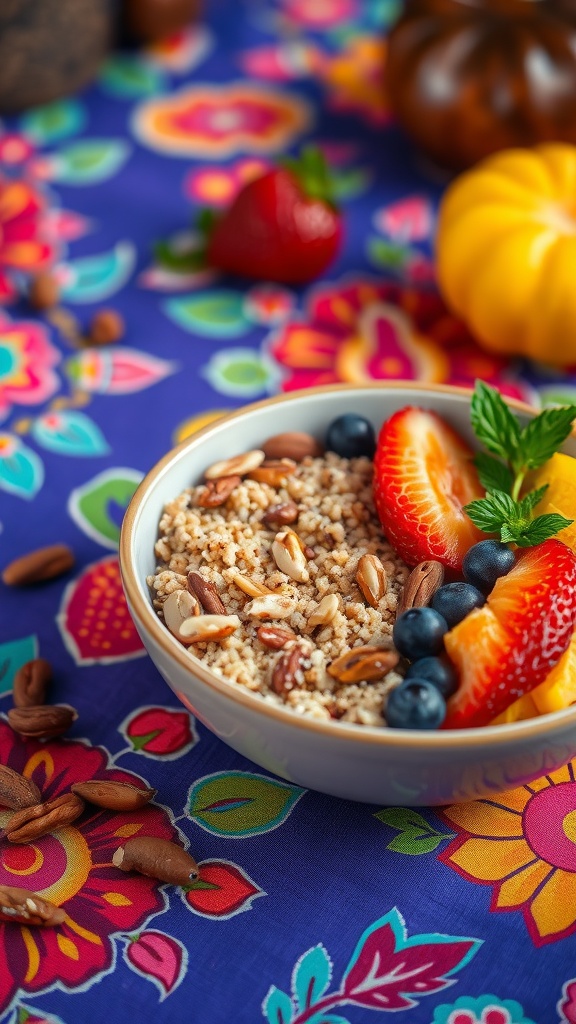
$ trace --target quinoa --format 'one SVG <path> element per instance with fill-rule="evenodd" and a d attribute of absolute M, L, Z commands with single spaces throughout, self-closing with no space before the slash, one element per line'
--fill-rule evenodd
<path fill-rule="evenodd" d="M 228 614 L 240 617 L 240 628 L 221 640 L 193 644 L 188 648 L 191 658 L 200 658 L 206 666 L 230 683 L 261 695 L 264 700 L 319 719 L 337 719 L 362 725 L 384 725 L 383 706 L 387 693 L 403 678 L 395 669 L 376 682 L 361 681 L 353 684 L 340 682 L 326 671 L 331 662 L 354 647 L 372 645 L 391 648 L 396 606 L 409 570 L 384 537 L 372 500 L 373 463 L 367 458 L 346 459 L 330 452 L 318 458 L 306 457 L 278 487 L 244 477 L 221 507 L 203 508 L 197 504 L 203 487 L 190 487 L 164 507 L 155 549 L 158 564 L 155 574 L 147 578 L 159 618 L 166 598 L 176 590 L 186 590 L 188 572 L 197 571 L 216 588 Z M 291 527 L 306 547 L 308 580 L 297 582 L 278 569 L 271 548 L 280 526 L 269 526 L 261 520 L 270 506 L 293 501 L 298 506 L 298 519 Z M 263 621 L 249 615 L 251 598 L 234 582 L 238 574 L 289 600 L 291 610 L 287 618 L 267 620 L 264 625 L 292 631 L 298 636 L 283 650 L 273 650 L 263 644 L 256 634 Z M 367 553 L 379 557 L 386 575 L 386 590 L 376 608 L 367 603 L 356 581 L 359 558 Z M 296 642 L 306 658 L 291 688 L 278 694 L 271 685 L 274 668 Z M 339 608 L 328 623 L 311 629 L 307 624 L 323 598 L 330 594 L 339 595 Z"/>

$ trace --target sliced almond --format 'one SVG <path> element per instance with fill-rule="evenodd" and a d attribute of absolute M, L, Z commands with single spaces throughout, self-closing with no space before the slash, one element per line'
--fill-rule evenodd
<path fill-rule="evenodd" d="M 340 601 L 338 594 L 327 594 L 320 602 L 317 607 L 308 620 L 308 628 L 313 629 L 319 626 L 324 626 L 331 622 L 339 609 Z"/>
<path fill-rule="evenodd" d="M 363 646 L 354 648 L 334 660 L 327 668 L 329 674 L 343 683 L 356 683 L 362 681 L 373 681 L 381 679 L 396 666 L 399 660 L 399 656 L 397 652 L 388 648 L 372 646 Z"/>
<path fill-rule="evenodd" d="M 249 596 L 254 598 L 265 595 L 271 595 L 273 592 L 263 584 L 256 581 L 250 578 L 244 577 L 239 573 L 234 576 L 233 580 L 236 586 L 243 592 Z"/>
<path fill-rule="evenodd" d="M 166 626 L 175 637 L 183 642 L 190 642 L 181 634 L 180 630 L 183 623 L 193 616 L 199 616 L 201 611 L 199 603 L 195 596 L 186 590 L 178 590 L 172 592 L 167 598 L 162 606 L 162 610 Z"/>
<path fill-rule="evenodd" d="M 385 570 L 379 558 L 374 554 L 364 554 L 359 560 L 356 576 L 356 580 L 366 600 L 372 607 L 377 608 L 387 590 L 387 579 Z"/>
<path fill-rule="evenodd" d="M 212 582 L 207 580 L 198 572 L 192 571 L 188 573 L 187 582 L 188 591 L 199 601 L 203 609 L 206 613 L 220 615 L 226 615 L 226 608 L 221 599 L 216 588 Z"/>
<path fill-rule="evenodd" d="M 217 462 L 212 465 L 206 470 L 204 475 L 207 480 L 212 480 L 236 475 L 240 476 L 244 476 L 257 468 L 265 460 L 265 455 L 263 451 L 259 450 L 252 450 L 230 458 Z"/>
<path fill-rule="evenodd" d="M 268 594 L 256 598 L 247 605 L 244 610 L 247 615 L 253 618 L 268 620 L 284 619 L 290 616 L 295 609 L 295 602 L 291 599 L 285 596 L 278 594 Z"/>
<path fill-rule="evenodd" d="M 206 641 L 216 641 L 231 635 L 240 625 L 240 620 L 237 615 L 197 615 L 187 619 L 180 625 L 180 633 L 186 643 L 196 643 Z"/>
<path fill-rule="evenodd" d="M 279 570 L 287 575 L 296 582 L 306 582 L 309 578 L 309 573 L 306 566 L 306 559 L 300 539 L 293 531 L 278 532 L 272 544 L 272 554 Z"/>
<path fill-rule="evenodd" d="M 290 475 L 294 474 L 297 468 L 297 464 L 293 459 L 286 458 L 275 460 L 266 460 L 256 469 L 247 474 L 250 479 L 276 487 L 282 486 Z"/>

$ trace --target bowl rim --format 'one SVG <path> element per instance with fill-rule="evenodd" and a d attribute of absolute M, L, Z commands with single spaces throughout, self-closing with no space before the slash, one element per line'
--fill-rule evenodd
<path fill-rule="evenodd" d="M 448 730 L 397 730 L 340 721 L 325 721 L 267 701 L 258 693 L 246 690 L 211 671 L 172 636 L 157 616 L 150 601 L 145 600 L 131 560 L 131 550 L 141 506 L 165 470 L 188 449 L 199 447 L 204 439 L 224 426 L 249 416 L 253 411 L 330 392 L 411 390 L 417 397 L 432 394 L 447 394 L 469 399 L 474 388 L 404 380 L 332 384 L 291 391 L 241 406 L 211 422 L 171 449 L 152 466 L 135 491 L 124 516 L 119 543 L 119 564 L 124 589 L 133 614 L 166 656 L 222 697 L 265 718 L 270 717 L 285 726 L 336 739 L 407 749 L 455 750 L 492 744 L 522 743 L 531 738 L 562 731 L 571 723 L 576 725 L 576 706 L 530 719 L 500 725 Z M 534 416 L 538 411 L 528 404 L 504 395 L 505 402 L 518 412 Z"/>

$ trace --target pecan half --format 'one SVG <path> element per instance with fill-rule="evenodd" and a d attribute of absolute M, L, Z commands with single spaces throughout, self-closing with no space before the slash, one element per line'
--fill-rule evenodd
<path fill-rule="evenodd" d="M 212 480 L 233 475 L 244 476 L 258 467 L 265 460 L 265 455 L 263 451 L 259 450 L 252 450 L 230 458 L 214 463 L 205 471 L 204 475 L 207 480 Z"/>
<path fill-rule="evenodd" d="M 313 629 L 317 627 L 326 625 L 333 619 L 339 608 L 340 604 L 340 597 L 336 594 L 327 594 L 320 602 L 317 607 L 308 620 L 308 628 Z"/>
<path fill-rule="evenodd" d="M 363 554 L 359 560 L 356 575 L 356 580 L 365 600 L 376 609 L 387 591 L 387 579 L 385 570 L 379 558 L 374 554 Z"/>
<path fill-rule="evenodd" d="M 36 805 L 41 801 L 41 793 L 35 783 L 30 779 L 20 774 L 7 766 L 0 764 L 0 805 L 14 810 L 18 810 Z"/>
<path fill-rule="evenodd" d="M 327 668 L 328 673 L 343 683 L 356 683 L 362 681 L 375 681 L 381 679 L 396 666 L 399 660 L 399 656 L 397 652 L 388 648 L 372 646 L 363 646 L 353 648 L 333 661 Z"/>
<path fill-rule="evenodd" d="M 9 724 L 15 731 L 21 735 L 38 739 L 46 739 L 61 735 L 68 730 L 78 717 L 77 711 L 69 705 L 36 705 L 32 706 L 11 708 L 7 713 Z"/>
<path fill-rule="evenodd" d="M 33 892 L 22 888 L 0 885 L 0 921 L 37 926 L 57 926 L 65 920 L 66 912 L 49 901 Z"/>
<path fill-rule="evenodd" d="M 296 582 L 305 582 L 310 578 L 306 565 L 307 560 L 299 537 L 292 530 L 288 530 L 277 533 L 272 545 L 272 555 L 279 570 L 287 575 Z"/>
<path fill-rule="evenodd" d="M 298 464 L 292 459 L 284 458 L 274 460 L 268 459 L 264 460 L 259 467 L 248 474 L 248 478 L 275 487 L 281 487 L 286 481 L 287 477 L 295 473 Z"/>
<path fill-rule="evenodd" d="M 172 842 L 161 838 L 144 836 L 130 839 L 113 854 L 112 863 L 125 872 L 133 870 L 163 882 L 184 886 L 189 885 L 199 877 L 198 864 L 188 852 Z"/>
<path fill-rule="evenodd" d="M 281 656 L 275 664 L 271 678 L 271 687 L 278 696 L 283 696 L 295 687 L 302 685 L 304 681 L 303 670 L 308 658 L 308 654 L 300 645 L 296 645 Z"/>
<path fill-rule="evenodd" d="M 242 483 L 242 478 L 238 475 L 220 477 L 214 480 L 208 480 L 197 498 L 197 502 L 198 506 L 206 508 L 212 508 L 220 506 L 224 504 L 238 485 Z"/>
<path fill-rule="evenodd" d="M 436 560 L 427 560 L 418 564 L 409 575 L 399 599 L 396 612 L 397 618 L 405 611 L 413 607 L 423 607 L 429 605 L 435 592 L 442 585 L 444 578 L 444 566 Z"/>
<path fill-rule="evenodd" d="M 2 572 L 2 579 L 5 584 L 11 586 L 25 586 L 50 580 L 67 572 L 75 565 L 75 556 L 71 549 L 65 544 L 56 544 L 32 551 L 10 563 Z"/>
<path fill-rule="evenodd" d="M 237 615 L 206 614 L 191 617 L 181 624 L 180 631 L 184 643 L 190 644 L 207 641 L 218 641 L 232 634 L 240 625 L 240 620 Z"/>
<path fill-rule="evenodd" d="M 153 789 L 142 789 L 127 783 L 122 783 L 117 781 L 97 780 L 90 780 L 85 782 L 74 784 L 71 788 L 73 793 L 82 799 L 102 808 L 119 811 L 129 811 L 139 809 L 151 800 L 157 791 Z"/>
<path fill-rule="evenodd" d="M 199 616 L 201 611 L 200 605 L 196 597 L 187 590 L 178 590 L 172 592 L 165 601 L 162 607 L 162 611 L 165 623 L 167 627 L 174 636 L 183 643 L 189 642 L 180 632 L 182 624 L 187 621 L 191 616 Z"/>
<path fill-rule="evenodd" d="M 293 523 L 298 519 L 299 511 L 295 503 L 291 502 L 283 502 L 269 507 L 262 518 L 262 522 L 267 525 L 289 525 Z"/>
<path fill-rule="evenodd" d="M 84 809 L 84 802 L 75 793 L 69 792 L 51 801 L 41 803 L 17 812 L 11 816 L 5 827 L 6 837 L 11 843 L 24 843 L 31 842 L 40 837 L 70 824 L 80 816 Z"/>
<path fill-rule="evenodd" d="M 323 453 L 323 449 L 319 442 L 310 434 L 303 432 L 285 432 L 268 438 L 262 447 L 267 459 L 277 459 L 288 458 L 300 463 L 306 456 L 317 457 Z"/>
<path fill-rule="evenodd" d="M 297 638 L 295 633 L 288 629 L 284 629 L 277 627 L 262 625 L 257 629 L 257 636 L 263 645 L 274 650 L 279 650 L 285 647 L 288 643 L 296 640 Z"/>
<path fill-rule="evenodd" d="M 44 704 L 48 685 L 52 678 L 52 668 L 49 662 L 42 658 L 36 658 L 22 665 L 15 675 L 13 682 L 13 700 L 16 707 L 24 707 Z"/>
<path fill-rule="evenodd" d="M 197 599 L 206 613 L 217 615 L 226 615 L 227 611 L 220 597 L 216 588 L 212 582 L 207 580 L 198 572 L 190 571 L 187 577 L 187 585 L 188 589 Z"/>

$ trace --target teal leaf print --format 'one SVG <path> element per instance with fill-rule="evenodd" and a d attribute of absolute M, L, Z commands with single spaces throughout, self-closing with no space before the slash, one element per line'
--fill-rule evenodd
<path fill-rule="evenodd" d="M 14 677 L 18 670 L 29 661 L 37 657 L 38 649 L 37 636 L 31 635 L 20 639 L 0 644 L 0 695 L 12 690 Z"/>
<path fill-rule="evenodd" d="M 22 443 L 19 438 L 8 434 L 0 434 L 0 489 L 15 495 L 29 500 L 34 498 L 44 483 L 44 469 L 43 462 L 37 454 Z"/>
<path fill-rule="evenodd" d="M 187 805 L 187 815 L 201 827 L 215 835 L 228 838 L 244 838 L 264 833 L 277 827 L 283 823 L 305 791 L 295 786 L 254 773 L 242 772 L 218 772 L 202 778 L 191 787 Z"/>
<path fill-rule="evenodd" d="M 339 1015 L 330 1013 L 331 1012 L 323 1013 L 322 1012 L 308 1019 L 308 1024 L 350 1024 L 350 1022 L 345 1018 Z"/>
<path fill-rule="evenodd" d="M 444 841 L 453 837 L 455 833 L 439 831 L 429 824 L 423 816 L 411 808 L 393 807 L 376 812 L 374 816 L 385 824 L 397 830 L 400 834 L 393 838 L 386 847 L 392 851 L 414 856 L 432 852 Z"/>
<path fill-rule="evenodd" d="M 299 1010 L 308 1009 L 319 1000 L 329 985 L 332 969 L 331 961 L 323 945 L 319 944 L 308 950 L 297 962 L 294 969 L 292 980 L 292 988 Z"/>
<path fill-rule="evenodd" d="M 181 327 L 190 332 L 212 338 L 225 339 L 241 336 L 249 329 L 250 323 L 245 314 L 244 307 L 244 297 L 241 292 L 230 290 L 218 290 L 169 299 L 164 304 L 165 313 Z"/>
<path fill-rule="evenodd" d="M 113 249 L 97 255 L 82 258 L 60 265 L 64 279 L 61 286 L 61 297 L 67 301 L 74 303 L 91 303 L 100 301 L 119 291 L 131 276 L 136 260 L 134 245 L 126 241 L 117 243 Z"/>
<path fill-rule="evenodd" d="M 131 152 L 131 147 L 126 141 L 119 139 L 92 139 L 73 143 L 52 154 L 50 161 L 50 179 L 60 184 L 79 186 L 90 186 L 107 180 L 117 173 L 126 162 Z"/>
<path fill-rule="evenodd" d="M 289 1024 L 292 1019 L 292 1003 L 288 995 L 275 987 L 276 986 L 272 986 L 264 1000 L 262 1006 L 263 1011 L 269 1024 Z"/>
<path fill-rule="evenodd" d="M 116 549 L 119 541 L 121 521 L 128 504 L 136 488 L 142 479 L 143 473 L 127 468 L 113 468 L 104 471 L 71 492 L 68 502 L 68 512 L 78 527 L 88 536 L 106 548 Z"/>
<path fill-rule="evenodd" d="M 105 63 L 99 79 L 101 86 L 105 92 L 122 99 L 132 99 L 152 95 L 163 90 L 166 84 L 166 78 L 159 68 L 137 55 L 125 54 L 115 54 Z"/>
<path fill-rule="evenodd" d="M 242 398 L 251 398 L 274 391 L 282 379 L 282 372 L 279 366 L 266 354 L 254 349 L 242 348 L 217 351 L 200 372 L 214 390 L 226 396 Z"/>
<path fill-rule="evenodd" d="M 30 110 L 20 118 L 20 127 L 22 131 L 40 145 L 49 145 L 69 137 L 79 132 L 85 127 L 87 119 L 86 108 L 76 99 L 64 99 Z"/>
<path fill-rule="evenodd" d="M 49 412 L 34 421 L 31 431 L 35 441 L 45 449 L 64 455 L 79 457 L 89 456 L 94 457 L 104 455 L 109 451 L 109 447 L 102 433 L 96 423 L 83 413 L 71 410 L 64 410 L 56 412 Z"/>

